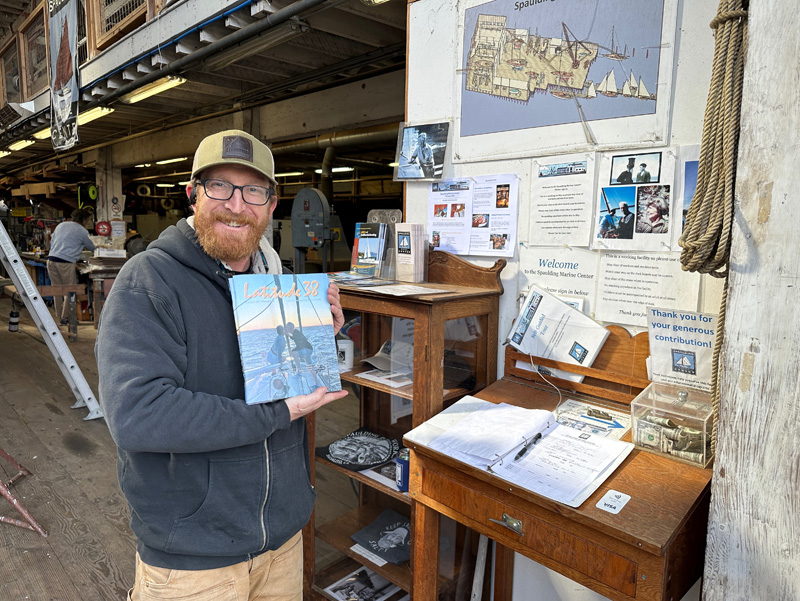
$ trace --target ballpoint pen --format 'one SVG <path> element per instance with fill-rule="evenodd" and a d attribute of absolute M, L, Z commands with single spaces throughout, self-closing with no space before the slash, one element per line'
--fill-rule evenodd
<path fill-rule="evenodd" d="M 520 460 L 542 437 L 542 433 L 537 433 L 534 437 L 521 448 L 514 458 L 514 462 Z"/>

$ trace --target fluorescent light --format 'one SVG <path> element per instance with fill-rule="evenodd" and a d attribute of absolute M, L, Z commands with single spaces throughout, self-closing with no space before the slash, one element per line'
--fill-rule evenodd
<path fill-rule="evenodd" d="M 393 162 L 388 164 L 389 167 L 398 167 L 399 165 L 399 163 L 397 162 Z"/>
<path fill-rule="evenodd" d="M 11 152 L 6 150 L 0 150 L 0 158 L 7 156 L 11 154 Z"/>
<path fill-rule="evenodd" d="M 77 124 L 80 126 L 107 115 L 114 112 L 115 109 L 109 107 L 99 106 L 84 112 L 80 112 L 77 117 Z"/>
<path fill-rule="evenodd" d="M 50 138 L 51 132 L 50 126 L 48 126 L 32 134 L 35 139 L 41 140 Z"/>
<path fill-rule="evenodd" d="M 275 175 L 276 179 L 278 177 L 292 177 L 299 176 L 303 175 L 304 171 L 292 171 L 294 172 L 276 173 Z"/>
<path fill-rule="evenodd" d="M 134 166 L 134 168 L 146 168 L 151 166 L 151 164 L 147 163 L 143 163 L 145 164 L 139 164 Z"/>
<path fill-rule="evenodd" d="M 167 183 L 158 183 L 157 182 L 156 187 L 165 188 L 169 188 L 174 187 L 175 184 Z"/>
<path fill-rule="evenodd" d="M 191 180 L 187 180 L 187 181 L 178 182 L 178 185 L 183 186 L 189 185 L 191 182 Z"/>
<path fill-rule="evenodd" d="M 309 29 L 309 25 L 295 17 L 280 25 L 274 27 L 257 37 L 248 40 L 237 45 L 206 61 L 206 66 L 212 70 L 219 70 L 230 65 L 235 62 L 277 46 L 301 35 Z"/>
<path fill-rule="evenodd" d="M 177 162 L 188 160 L 188 157 L 178 157 L 180 158 L 175 158 L 157 161 L 156 161 L 155 165 L 162 165 Z"/>
<path fill-rule="evenodd" d="M 333 173 L 347 172 L 351 172 L 355 169 L 352 167 L 335 167 L 331 169 L 332 174 Z M 322 169 L 317 169 L 316 168 L 315 173 L 320 174 L 322 173 Z"/>
<path fill-rule="evenodd" d="M 125 103 L 132 104 L 187 82 L 186 78 L 171 75 L 157 80 L 141 87 L 125 95 L 121 96 L 120 100 Z"/>
<path fill-rule="evenodd" d="M 35 143 L 36 140 L 25 139 L 14 142 L 8 146 L 10 151 L 17 151 L 27 147 Z"/>

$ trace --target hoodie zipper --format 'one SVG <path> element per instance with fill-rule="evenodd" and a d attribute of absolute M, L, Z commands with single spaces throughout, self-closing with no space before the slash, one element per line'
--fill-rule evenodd
<path fill-rule="evenodd" d="M 269 454 L 266 438 L 264 441 L 265 461 L 265 467 L 267 476 L 264 497 L 261 507 L 260 516 L 260 521 L 262 532 L 262 543 L 261 552 L 266 548 L 267 540 L 267 535 L 264 514 L 264 512 L 268 497 L 270 484 Z"/>

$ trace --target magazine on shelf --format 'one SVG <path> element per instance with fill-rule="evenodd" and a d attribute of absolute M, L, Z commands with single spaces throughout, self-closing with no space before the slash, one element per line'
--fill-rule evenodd
<path fill-rule="evenodd" d="M 409 561 L 411 552 L 410 535 L 411 527 L 409 519 L 390 509 L 384 509 L 378 517 L 366 527 L 351 535 L 352 540 L 376 555 L 387 561 L 396 565 Z"/>
<path fill-rule="evenodd" d="M 608 478 L 633 449 L 633 444 L 559 424 L 553 413 L 543 410 L 532 410 L 504 403 L 496 404 L 467 395 L 453 405 L 406 434 L 405 438 L 478 468 L 486 470 L 506 481 L 568 506 L 578 507 Z"/>
<path fill-rule="evenodd" d="M 507 341 L 514 348 L 533 357 L 532 362 L 538 357 L 590 367 L 609 335 L 609 330 L 580 311 L 539 287 L 532 285 L 513 325 Z M 545 368 L 538 366 L 533 368 L 545 374 L 572 381 L 581 382 L 584 376 L 553 368 Z"/>
<path fill-rule="evenodd" d="M 366 567 L 361 567 L 342 578 L 324 589 L 325 593 L 339 601 L 382 601 L 400 591 L 399 587 Z"/>
<path fill-rule="evenodd" d="M 399 492 L 396 482 L 396 474 L 397 464 L 395 460 L 390 460 L 385 463 L 360 471 L 360 473 L 394 490 Z"/>
<path fill-rule="evenodd" d="M 388 232 L 387 224 L 374 222 L 356 223 L 350 271 L 356 274 L 377 277 L 381 276 L 385 255 Z"/>
<path fill-rule="evenodd" d="M 312 392 L 321 386 L 331 391 L 341 390 L 331 308 L 327 297 L 328 279 L 325 274 L 293 275 L 250 274 L 233 276 L 229 281 L 245 386 L 245 403 L 250 404 L 269 402 Z"/>
<path fill-rule="evenodd" d="M 330 461 L 348 470 L 359 471 L 383 464 L 393 459 L 397 456 L 400 446 L 398 439 L 390 439 L 363 428 L 360 428 L 343 437 L 332 442 L 328 445 L 315 448 L 315 454 Z"/>

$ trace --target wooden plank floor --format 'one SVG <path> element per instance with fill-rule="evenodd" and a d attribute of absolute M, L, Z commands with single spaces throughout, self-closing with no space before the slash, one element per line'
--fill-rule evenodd
<path fill-rule="evenodd" d="M 50 535 L 46 538 L 16 526 L 0 523 L 0 601 L 108 601 L 124 599 L 134 576 L 135 539 L 129 528 L 127 506 L 117 484 L 116 449 L 103 418 L 85 422 L 86 408 L 70 409 L 75 400 L 53 358 L 25 309 L 21 313 L 19 333 L 8 332 L 9 298 L 0 298 L 0 447 L 34 473 L 16 482 L 10 489 Z M 318 477 L 317 519 L 324 522 L 357 506 L 357 497 L 348 479 L 320 470 Z M 358 401 L 351 395 L 318 412 L 318 444 L 326 444 L 358 427 Z M 91 389 L 97 392 L 97 369 L 93 351 L 96 333 L 91 324 L 79 326 L 78 341 L 67 343 Z M 17 471 L 0 457 L 0 478 L 6 483 Z M 0 515 L 21 520 L 21 516 L 0 496 Z M 325 564 L 333 560 L 334 552 L 319 549 L 318 563 Z"/>

